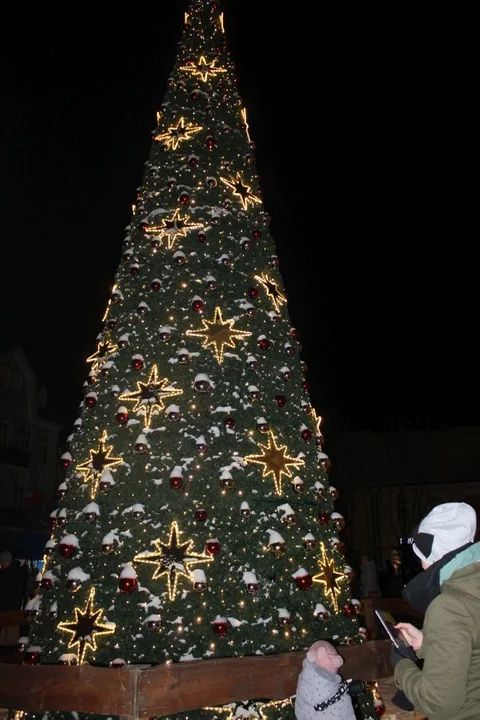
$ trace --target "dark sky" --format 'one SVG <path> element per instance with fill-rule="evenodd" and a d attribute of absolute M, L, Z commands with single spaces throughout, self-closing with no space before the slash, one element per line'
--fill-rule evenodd
<path fill-rule="evenodd" d="M 358 425 L 382 424 L 392 412 L 431 413 L 453 424 L 479 421 L 475 340 L 478 327 L 475 258 L 478 231 L 469 225 L 469 195 L 464 192 L 465 125 L 459 118 L 467 109 L 447 57 L 433 62 L 425 36 L 410 31 L 407 53 L 400 34 L 378 42 L 345 21 L 280 11 L 278 4 L 248 0 L 223 0 L 227 35 L 256 150 L 258 167 L 294 325 L 300 330 L 314 401 L 320 412 L 336 419 L 340 415 Z M 6 20 L 1 31 L 1 124 L 2 214 L 1 349 L 21 344 L 69 429 L 74 419 L 86 373 L 85 357 L 92 352 L 120 255 L 124 233 L 151 144 L 151 134 L 174 62 L 187 2 L 164 0 L 148 16 L 113 26 L 113 20 L 73 28 L 65 22 Z"/>

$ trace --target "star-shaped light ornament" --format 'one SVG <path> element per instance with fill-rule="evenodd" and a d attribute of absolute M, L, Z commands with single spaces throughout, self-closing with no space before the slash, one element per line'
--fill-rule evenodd
<path fill-rule="evenodd" d="M 163 542 L 157 538 L 153 543 L 156 550 L 143 552 L 134 557 L 134 562 L 151 564 L 156 567 L 151 579 L 158 579 L 165 575 L 167 580 L 168 596 L 170 600 L 174 600 L 176 595 L 178 581 L 181 576 L 192 581 L 193 577 L 190 568 L 204 562 L 209 563 L 213 561 L 213 556 L 192 551 L 193 539 L 180 544 L 180 532 L 176 520 L 171 524 L 168 542 Z"/>
<path fill-rule="evenodd" d="M 269 444 L 266 446 L 259 443 L 259 447 L 263 449 L 263 454 L 245 456 L 244 459 L 247 463 L 255 463 L 263 466 L 263 470 L 262 477 L 267 477 L 273 475 L 275 486 L 275 491 L 277 495 L 282 496 L 282 480 L 283 476 L 291 477 L 292 473 L 289 466 L 291 466 L 297 469 L 305 463 L 303 459 L 290 457 L 287 453 L 287 445 L 277 446 L 275 436 L 271 430 L 269 433 Z"/>
<path fill-rule="evenodd" d="M 324 594 L 328 597 L 334 608 L 335 612 L 338 612 L 339 607 L 337 598 L 341 591 L 336 580 L 345 577 L 343 572 L 338 572 L 335 568 L 335 564 L 334 560 L 327 557 L 323 542 L 321 545 L 321 557 L 316 561 L 321 571 L 321 572 L 313 577 L 313 582 L 322 583 Z"/>
<path fill-rule="evenodd" d="M 293 706 L 290 697 L 279 701 L 277 700 L 265 702 L 261 701 L 243 701 L 232 703 L 222 707 L 205 707 L 203 710 L 214 712 L 216 714 L 220 713 L 224 715 L 224 720 L 235 720 L 239 719 L 246 720 L 268 720 L 275 717 L 265 714 L 265 711 L 282 708 L 288 706 Z"/>
<path fill-rule="evenodd" d="M 145 232 L 149 235 L 153 235 L 161 241 L 166 239 L 166 244 L 168 249 L 172 249 L 174 245 L 175 241 L 178 237 L 186 237 L 187 233 L 193 230 L 203 228 L 203 223 L 193 221 L 186 215 L 182 217 L 180 214 L 180 209 L 176 209 L 173 215 L 170 217 L 162 219 L 162 225 L 154 225 L 146 227 Z"/>
<path fill-rule="evenodd" d="M 97 347 L 96 352 L 91 355 L 87 358 L 87 362 L 92 363 L 92 372 L 96 375 L 108 358 L 118 350 L 118 345 L 113 344 L 108 337 L 106 337 L 97 343 Z"/>
<path fill-rule="evenodd" d="M 103 609 L 93 610 L 94 602 L 95 588 L 91 588 L 89 596 L 85 607 L 82 611 L 79 607 L 74 608 L 75 619 L 70 622 L 66 621 L 58 623 L 57 628 L 63 632 L 71 633 L 71 637 L 68 644 L 68 648 L 75 648 L 79 664 L 84 663 L 85 653 L 89 649 L 96 651 L 97 647 L 97 637 L 115 632 L 115 623 L 106 624 L 100 621 L 104 613 Z"/>
<path fill-rule="evenodd" d="M 147 382 L 137 381 L 137 391 L 120 395 L 119 399 L 127 401 L 135 401 L 133 411 L 143 415 L 145 418 L 145 426 L 150 427 L 152 415 L 165 408 L 164 401 L 166 398 L 181 394 L 184 394 L 182 390 L 171 387 L 167 379 L 158 380 L 158 369 L 155 364 L 151 369 Z"/>
<path fill-rule="evenodd" d="M 203 338 L 203 349 L 212 346 L 217 360 L 220 365 L 223 361 L 224 353 L 224 347 L 230 347 L 235 348 L 235 341 L 245 337 L 251 336 L 252 332 L 234 329 L 234 319 L 223 319 L 221 307 L 216 306 L 213 320 L 202 319 L 203 329 L 197 330 L 187 330 L 185 335 Z"/>
<path fill-rule="evenodd" d="M 207 82 L 209 75 L 213 77 L 226 72 L 226 69 L 216 65 L 218 59 L 215 59 L 209 63 L 204 55 L 201 55 L 197 63 L 190 62 L 186 65 L 180 66 L 180 69 L 189 73 L 193 77 L 200 77 L 203 82 Z"/>
<path fill-rule="evenodd" d="M 280 313 L 281 306 L 285 303 L 287 299 L 285 295 L 281 293 L 278 284 L 264 273 L 259 275 L 254 276 L 256 280 L 262 284 L 266 291 L 267 295 L 272 301 L 276 311 Z"/>
<path fill-rule="evenodd" d="M 186 122 L 182 116 L 176 126 L 170 126 L 165 132 L 161 133 L 154 138 L 156 141 L 163 142 L 166 147 L 173 150 L 177 149 L 179 143 L 191 139 L 194 134 L 199 132 L 203 129 L 201 126 Z"/>
<path fill-rule="evenodd" d="M 107 468 L 113 467 L 123 463 L 122 457 L 115 457 L 111 455 L 113 449 L 112 445 L 106 446 L 107 432 L 103 431 L 97 450 L 89 449 L 90 459 L 76 466 L 76 470 L 84 475 L 84 482 L 91 482 L 90 493 L 92 500 L 96 497 L 98 487 L 103 471 Z"/>
<path fill-rule="evenodd" d="M 238 172 L 234 178 L 228 178 L 220 177 L 221 181 L 233 190 L 233 194 L 239 198 L 244 210 L 247 210 L 249 203 L 252 205 L 256 204 L 261 204 L 262 200 L 251 192 L 250 186 L 246 185 L 243 181 L 239 173 Z"/>
<path fill-rule="evenodd" d="M 312 407 L 311 413 L 315 426 L 315 436 L 318 437 L 323 437 L 323 435 L 321 431 L 321 427 L 322 417 L 318 415 L 317 416 L 316 410 Z"/>

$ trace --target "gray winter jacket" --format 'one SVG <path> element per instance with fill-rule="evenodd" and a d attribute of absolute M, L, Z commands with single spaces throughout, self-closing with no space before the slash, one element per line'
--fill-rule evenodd
<path fill-rule="evenodd" d="M 295 703 L 295 715 L 298 720 L 355 720 L 355 716 L 351 698 L 347 691 L 339 700 L 322 711 L 316 711 L 314 706 L 332 697 L 339 688 L 343 678 L 338 674 L 329 672 L 305 658 L 302 669 L 298 679 Z"/>

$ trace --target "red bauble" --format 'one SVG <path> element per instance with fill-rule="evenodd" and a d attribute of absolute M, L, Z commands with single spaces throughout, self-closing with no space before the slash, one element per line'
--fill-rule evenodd
<path fill-rule="evenodd" d="M 148 223 L 144 222 L 140 223 L 139 227 L 142 232 L 147 233 L 149 228 Z"/>
<path fill-rule="evenodd" d="M 200 508 L 195 511 L 195 519 L 199 522 L 204 522 L 207 518 L 207 512 L 204 508 Z"/>
<path fill-rule="evenodd" d="M 199 163 L 199 160 L 197 156 L 195 155 L 193 155 L 189 157 L 189 164 L 193 167 L 198 167 Z"/>
<path fill-rule="evenodd" d="M 256 240 L 260 238 L 262 235 L 262 233 L 260 229 L 258 228 L 253 228 L 251 232 L 251 234 L 252 238 Z"/>
<path fill-rule="evenodd" d="M 27 651 L 24 656 L 23 660 L 24 664 L 29 665 L 35 665 L 39 664 L 40 658 L 40 652 L 36 650 L 34 651 Z"/>
<path fill-rule="evenodd" d="M 258 342 L 258 347 L 263 350 L 267 350 L 269 349 L 271 345 L 270 341 L 266 337 L 262 337 Z"/>
<path fill-rule="evenodd" d="M 210 555 L 216 555 L 220 553 L 221 546 L 219 541 L 215 539 L 211 539 L 213 540 L 207 540 L 206 545 L 206 552 Z"/>
<path fill-rule="evenodd" d="M 117 412 L 116 415 L 116 420 L 119 425 L 123 425 L 127 423 L 128 419 L 128 413 L 124 412 Z"/>
<path fill-rule="evenodd" d="M 279 395 L 275 397 L 275 401 L 278 406 L 280 407 L 284 407 L 287 401 L 286 397 L 282 395 Z"/>
<path fill-rule="evenodd" d="M 183 205 L 189 205 L 191 201 L 190 195 L 186 192 L 182 192 L 179 197 L 179 202 Z"/>
<path fill-rule="evenodd" d="M 197 299 L 192 302 L 192 309 L 199 313 L 202 313 L 204 309 L 204 303 L 201 299 Z"/>
<path fill-rule="evenodd" d="M 386 710 L 386 708 L 384 704 L 382 703 L 378 705 L 375 705 L 374 709 L 375 713 L 378 717 L 382 717 L 384 714 Z"/>
<path fill-rule="evenodd" d="M 208 136 L 206 139 L 205 143 L 208 149 L 211 150 L 215 147 L 216 142 L 214 137 L 212 136 Z"/>
<path fill-rule="evenodd" d="M 306 428 L 307 429 L 302 430 L 301 436 L 303 440 L 307 441 L 311 439 L 312 437 L 312 433 L 310 429 Z"/>
<path fill-rule="evenodd" d="M 251 249 L 253 245 L 252 241 L 248 238 L 244 238 L 241 243 L 242 249 L 246 251 L 251 250 Z"/>
<path fill-rule="evenodd" d="M 206 234 L 203 232 L 199 232 L 196 237 L 197 241 L 201 243 L 205 243 L 206 241 Z"/>
<path fill-rule="evenodd" d="M 254 299 L 258 297 L 259 293 L 259 292 L 258 288 L 254 287 L 252 287 L 248 289 L 247 293 L 250 298 Z"/>
<path fill-rule="evenodd" d="M 357 614 L 356 607 L 353 603 L 349 603 L 344 606 L 344 610 L 343 611 L 346 616 L 350 618 L 355 617 L 356 617 Z"/>
<path fill-rule="evenodd" d="M 311 588 L 313 583 L 313 579 L 311 575 L 307 573 L 307 574 L 296 577 L 295 580 L 297 586 L 300 590 L 305 591 Z"/>
<path fill-rule="evenodd" d="M 133 275 L 138 275 L 138 274 L 140 270 L 139 265 L 136 263 L 130 267 L 130 274 Z"/>
<path fill-rule="evenodd" d="M 119 583 L 119 589 L 121 593 L 126 594 L 131 594 L 135 592 L 138 588 L 138 582 L 136 578 L 130 577 L 123 577 L 125 578 L 120 578 Z"/>
<path fill-rule="evenodd" d="M 155 291 L 157 291 L 160 289 L 161 285 L 161 281 L 156 279 L 152 281 L 151 285 L 151 289 Z"/>
<path fill-rule="evenodd" d="M 303 389 L 305 392 L 309 392 L 310 388 L 310 384 L 306 381 L 305 380 L 302 384 Z"/>
<path fill-rule="evenodd" d="M 47 577 L 48 578 L 42 578 L 41 584 L 40 585 L 43 590 L 49 590 L 53 587 L 53 582 L 51 578 Z"/>
<path fill-rule="evenodd" d="M 212 628 L 215 634 L 219 636 L 223 637 L 227 634 L 228 630 L 228 621 L 224 618 L 215 620 L 212 624 Z"/>
<path fill-rule="evenodd" d="M 195 90 L 190 93 L 190 98 L 192 101 L 196 101 L 198 99 L 199 95 L 200 94 L 198 90 Z"/>
<path fill-rule="evenodd" d="M 64 470 L 68 469 L 68 468 L 71 463 L 71 458 L 67 457 L 62 457 L 61 459 L 61 463 Z"/>
<path fill-rule="evenodd" d="M 320 524 L 325 525 L 329 524 L 330 518 L 330 514 L 327 512 L 323 512 L 319 513 L 318 518 L 320 522 Z"/>
<path fill-rule="evenodd" d="M 230 429 L 234 429 L 236 425 L 236 421 L 234 417 L 230 416 L 225 418 L 224 417 L 223 423 L 226 428 Z"/>
<path fill-rule="evenodd" d="M 68 558 L 72 557 L 77 554 L 78 548 L 76 545 L 73 545 L 66 543 L 59 543 L 59 555 L 63 558 Z"/>
<path fill-rule="evenodd" d="M 182 488 L 183 484 L 183 478 L 180 476 L 172 476 L 174 477 L 170 477 L 169 483 L 171 488 L 176 490 Z"/>
<path fill-rule="evenodd" d="M 144 365 L 143 359 L 137 357 L 132 359 L 131 364 L 132 368 L 136 370 L 142 369 Z"/>
<path fill-rule="evenodd" d="M 298 341 L 300 337 L 300 335 L 299 331 L 295 328 L 291 327 L 289 333 L 291 337 Z"/>
<path fill-rule="evenodd" d="M 88 395 L 85 399 L 85 405 L 90 408 L 94 407 L 96 405 L 97 399 L 96 395 Z"/>

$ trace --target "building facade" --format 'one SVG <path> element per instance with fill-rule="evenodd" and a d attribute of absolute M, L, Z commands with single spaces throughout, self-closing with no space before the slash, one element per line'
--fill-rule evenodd
<path fill-rule="evenodd" d="M 35 544 L 35 534 L 42 535 L 48 532 L 48 518 L 60 477 L 59 454 L 59 434 L 62 426 L 47 416 L 47 394 L 45 388 L 38 388 L 36 375 L 21 348 L 14 348 L 0 356 L 0 544 L 21 554 L 20 547 L 25 545 L 25 532 L 29 536 L 28 545 Z"/>

